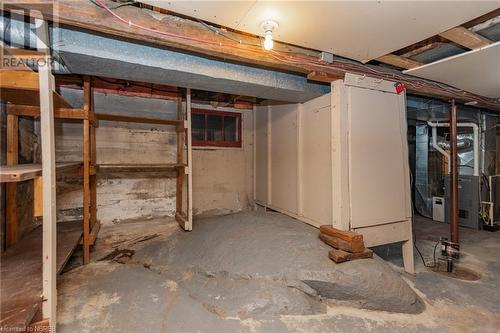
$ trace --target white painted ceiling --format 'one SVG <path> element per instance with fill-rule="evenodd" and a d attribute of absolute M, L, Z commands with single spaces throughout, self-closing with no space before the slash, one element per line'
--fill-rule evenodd
<path fill-rule="evenodd" d="M 405 73 L 424 78 L 442 82 L 458 88 L 484 96 L 494 98 L 500 98 L 500 41 L 488 46 L 451 57 L 405 71 Z"/>
<path fill-rule="evenodd" d="M 395 51 L 478 17 L 499 7 L 499 1 L 327 1 L 222 1 L 218 0 L 194 1 L 161 1 L 143 0 L 143 2 L 234 29 L 262 36 L 263 32 L 260 25 L 264 20 L 271 19 L 278 22 L 279 26 L 274 35 L 275 39 L 281 41 L 327 52 L 364 62 Z"/>

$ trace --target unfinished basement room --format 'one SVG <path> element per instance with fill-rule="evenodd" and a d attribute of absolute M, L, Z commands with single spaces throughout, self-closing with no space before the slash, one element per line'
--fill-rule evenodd
<path fill-rule="evenodd" d="M 0 4 L 1 56 L 0 87 L 0 332 L 136 333 L 247 333 L 402 332 L 497 333 L 500 327 L 500 1 L 326 1 L 206 0 L 202 1 L 96 0 L 2 0 Z"/>

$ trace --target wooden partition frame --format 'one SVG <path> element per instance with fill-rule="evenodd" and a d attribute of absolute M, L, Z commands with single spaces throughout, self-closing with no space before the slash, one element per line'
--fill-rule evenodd
<path fill-rule="evenodd" d="M 405 96 L 396 92 L 393 82 L 348 73 L 344 79 L 332 82 L 332 93 L 311 100 L 301 104 L 256 106 L 255 150 L 255 201 L 259 204 L 293 217 L 317 227 L 324 224 L 343 230 L 352 230 L 364 235 L 365 245 L 372 246 L 402 242 L 404 267 L 407 272 L 414 273 L 411 200 L 406 130 Z M 374 142 L 383 142 L 382 147 L 373 147 Z"/>

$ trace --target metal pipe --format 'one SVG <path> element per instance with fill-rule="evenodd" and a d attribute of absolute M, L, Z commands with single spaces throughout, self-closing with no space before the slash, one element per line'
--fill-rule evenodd
<path fill-rule="evenodd" d="M 451 232 L 450 238 L 453 243 L 459 243 L 458 216 L 458 175 L 457 152 L 457 111 L 455 101 L 453 98 L 451 101 L 451 106 L 449 115 L 450 121 L 450 190 L 450 234 Z"/>
<path fill-rule="evenodd" d="M 445 157 L 448 161 L 448 172 L 450 172 L 450 162 L 449 164 L 450 159 L 450 155 L 443 149 L 437 144 L 437 125 L 434 124 L 430 122 L 428 122 L 428 125 L 431 126 L 432 130 L 432 147 L 435 149 Z"/>
<path fill-rule="evenodd" d="M 474 123 L 457 123 L 456 126 L 459 127 L 470 127 L 473 129 L 474 147 L 473 146 L 474 152 L 474 157 L 473 161 L 474 165 L 473 168 L 474 172 L 474 176 L 479 176 L 480 172 L 479 149 L 480 144 L 479 133 L 479 126 Z M 451 125 L 448 123 L 433 123 L 429 121 L 427 123 L 432 129 L 432 133 L 433 137 L 432 146 L 449 160 L 450 158 L 449 154 L 440 147 L 438 148 L 437 142 L 434 141 L 434 134 L 438 132 L 435 131 L 436 127 L 448 127 Z M 449 164 L 449 172 L 450 170 L 450 162 Z M 437 134 L 436 139 L 437 141 Z"/>

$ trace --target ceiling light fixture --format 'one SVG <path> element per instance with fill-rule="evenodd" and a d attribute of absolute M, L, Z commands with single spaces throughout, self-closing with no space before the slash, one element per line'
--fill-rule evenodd
<path fill-rule="evenodd" d="M 264 39 L 264 43 L 263 45 L 265 50 L 272 50 L 274 44 L 272 34 L 274 29 L 278 28 L 278 23 L 274 21 L 270 20 L 265 20 L 261 25 L 261 26 L 264 31 L 265 35 Z"/>

